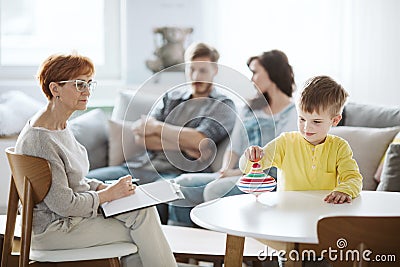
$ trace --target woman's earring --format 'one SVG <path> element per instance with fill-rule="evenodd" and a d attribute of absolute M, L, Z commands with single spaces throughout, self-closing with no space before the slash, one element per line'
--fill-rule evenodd
<path fill-rule="evenodd" d="M 56 96 L 57 99 L 61 98 L 59 97 L 61 96 Z"/>

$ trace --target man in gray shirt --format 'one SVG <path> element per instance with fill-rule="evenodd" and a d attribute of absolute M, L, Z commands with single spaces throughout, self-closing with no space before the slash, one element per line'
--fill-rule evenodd
<path fill-rule="evenodd" d="M 131 162 L 127 161 L 127 166 L 131 167 L 133 175 L 141 178 L 144 171 L 156 172 L 163 173 L 168 176 L 175 176 L 185 172 L 209 172 L 215 150 L 218 143 L 223 140 L 232 129 L 234 122 L 234 107 L 232 101 L 226 96 L 222 94 L 215 88 L 211 87 L 213 84 L 206 84 L 210 86 L 210 90 L 199 96 L 196 96 L 196 91 L 192 92 L 185 90 L 175 90 L 164 95 L 162 101 L 154 111 L 147 117 L 143 119 L 139 126 L 134 129 L 134 133 L 138 135 L 137 142 L 144 142 L 148 153 L 143 163 Z M 151 176 L 143 177 L 146 180 L 151 179 Z"/>
<path fill-rule="evenodd" d="M 203 43 L 194 43 L 185 51 L 186 74 L 190 80 L 190 88 L 179 88 L 166 93 L 156 109 L 147 117 L 142 117 L 133 131 L 137 143 L 144 144 L 148 153 L 139 159 L 128 160 L 123 166 L 113 166 L 94 170 L 89 173 L 88 177 L 104 180 L 115 179 L 128 174 L 140 179 L 139 184 L 149 183 L 162 178 L 172 178 L 182 173 L 191 172 L 208 172 L 216 151 L 216 146 L 232 131 L 235 121 L 235 109 L 233 101 L 223 94 L 214 86 L 213 81 L 218 72 L 218 65 L 219 53 L 215 48 Z"/>

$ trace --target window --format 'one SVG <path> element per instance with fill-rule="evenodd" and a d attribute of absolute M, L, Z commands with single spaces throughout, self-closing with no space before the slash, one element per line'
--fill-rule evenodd
<path fill-rule="evenodd" d="M 77 0 L 0 0 L 0 79 L 7 80 L 22 79 L 31 80 L 36 73 L 38 65 L 51 54 L 58 53 L 68 53 L 75 51 L 90 58 L 95 62 L 97 78 L 106 79 L 120 79 L 121 71 L 120 26 L 120 0 L 87 0 L 83 1 Z"/>

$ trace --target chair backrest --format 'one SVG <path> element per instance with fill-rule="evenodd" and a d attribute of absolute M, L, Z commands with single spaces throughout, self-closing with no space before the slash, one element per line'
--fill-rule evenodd
<path fill-rule="evenodd" d="M 9 201 L 8 205 L 6 231 L 3 247 L 3 256 L 1 264 L 2 267 L 6 266 L 11 254 L 17 212 L 19 199 L 23 205 L 22 215 L 21 244 L 19 266 L 28 266 L 31 239 L 32 223 L 33 209 L 35 205 L 43 200 L 47 194 L 50 188 L 52 179 L 50 165 L 46 159 L 25 155 L 16 154 L 13 148 L 7 148 L 6 152 L 12 174 L 10 185 Z"/>
<path fill-rule="evenodd" d="M 381 266 L 384 260 L 384 266 L 398 266 L 400 258 L 400 217 L 376 217 L 354 216 L 338 216 L 334 217 L 326 217 L 319 220 L 317 228 L 319 243 L 319 247 L 324 250 L 337 250 L 329 261 L 334 261 L 341 266 L 361 266 Z M 325 253 L 325 258 L 329 255 Z M 333 258 L 336 254 L 337 258 Z"/>
<path fill-rule="evenodd" d="M 22 203 L 24 203 L 24 188 L 26 180 L 28 180 L 33 190 L 32 194 L 33 198 L 34 204 L 41 202 L 47 194 L 50 188 L 52 179 L 51 178 L 51 170 L 48 161 L 42 158 L 32 156 L 17 154 L 14 152 L 14 148 L 7 148 L 6 152 L 9 163 L 11 169 L 12 177 Z"/>

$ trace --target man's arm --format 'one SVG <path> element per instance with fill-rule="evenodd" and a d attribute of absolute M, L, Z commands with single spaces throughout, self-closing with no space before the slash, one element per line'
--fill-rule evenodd
<path fill-rule="evenodd" d="M 167 123 L 159 123 L 162 125 L 159 129 L 158 135 L 161 137 L 162 142 L 175 142 L 176 150 L 189 150 L 194 151 L 199 150 L 200 144 L 207 136 L 194 128 L 186 127 L 175 126 Z"/>
<path fill-rule="evenodd" d="M 176 126 L 166 123 L 158 121 L 153 118 L 149 118 L 141 117 L 141 123 L 132 131 L 140 138 L 136 138 L 137 143 L 145 145 L 146 149 L 153 150 L 174 150 L 176 151 L 181 150 L 190 156 L 197 159 L 201 156 L 200 148 L 201 144 L 204 147 L 202 142 L 207 136 L 194 128 Z"/>
<path fill-rule="evenodd" d="M 137 138 L 138 143 L 145 141 L 145 149 L 154 150 L 180 150 L 189 156 L 198 159 L 203 155 L 204 159 L 211 155 L 216 144 L 224 138 L 228 132 L 232 130 L 235 119 L 233 102 L 229 99 L 225 99 L 221 101 L 217 100 L 215 101 L 210 99 L 208 103 L 206 102 L 208 108 L 206 113 L 201 116 L 205 116 L 201 120 L 199 125 L 195 128 L 178 126 L 163 122 L 165 110 L 160 109 L 152 114 L 155 117 L 142 117 L 140 125 L 134 129 L 134 133 L 141 138 Z M 167 95 L 164 101 L 164 107 L 167 106 Z"/>
<path fill-rule="evenodd" d="M 233 129 L 235 122 L 235 116 L 234 112 L 235 108 L 231 99 L 226 99 L 222 101 L 216 100 L 211 102 L 207 113 L 196 128 L 177 126 L 167 123 L 159 121 L 153 118 L 147 120 L 145 127 L 145 136 L 150 135 L 157 135 L 161 140 L 161 147 L 159 142 L 154 142 L 154 146 L 151 144 L 146 141 L 146 148 L 151 150 L 150 146 L 153 146 L 153 149 L 162 149 L 167 147 L 163 143 L 172 145 L 171 150 L 181 150 L 193 158 L 199 158 L 203 155 L 204 158 L 208 158 L 212 153 L 216 143 L 220 142 Z"/>

